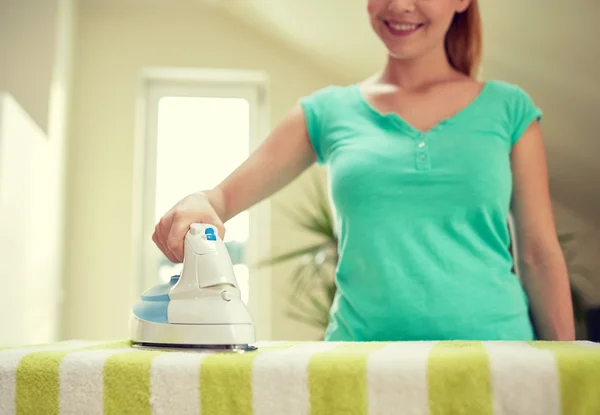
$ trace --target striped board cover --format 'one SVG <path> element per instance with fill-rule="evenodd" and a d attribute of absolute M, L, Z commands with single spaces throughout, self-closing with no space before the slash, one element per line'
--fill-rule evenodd
<path fill-rule="evenodd" d="M 131 348 L 128 341 L 106 342 L 67 341 L 47 345 L 0 349 L 0 414 L 65 415 L 105 414 L 244 415 L 364 415 L 470 414 L 483 415 L 600 415 L 600 344 L 588 342 L 441 342 L 359 343 L 315 342 L 260 342 L 258 351 L 242 354 L 231 354 L 185 351 L 151 351 Z"/>

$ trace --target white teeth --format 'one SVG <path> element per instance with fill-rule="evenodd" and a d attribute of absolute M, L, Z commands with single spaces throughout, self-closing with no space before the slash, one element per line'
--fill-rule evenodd
<path fill-rule="evenodd" d="M 404 24 L 394 23 L 390 23 L 390 28 L 391 26 L 394 30 L 407 31 L 415 30 L 418 26 L 417 24 Z"/>

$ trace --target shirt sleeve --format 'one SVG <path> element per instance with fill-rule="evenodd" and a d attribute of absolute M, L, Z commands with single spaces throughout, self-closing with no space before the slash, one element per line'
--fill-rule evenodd
<path fill-rule="evenodd" d="M 523 134 L 532 123 L 537 120 L 538 122 L 542 117 L 542 110 L 536 106 L 529 94 L 521 88 L 516 87 L 516 92 L 513 103 L 512 110 L 512 128 L 511 145 L 516 144 Z"/>
<path fill-rule="evenodd" d="M 318 164 L 323 165 L 327 163 L 327 137 L 326 133 L 327 113 L 328 105 L 331 105 L 330 100 L 331 86 L 317 91 L 307 96 L 303 97 L 300 101 L 301 106 L 304 112 L 308 134 L 312 145 L 316 154 Z"/>

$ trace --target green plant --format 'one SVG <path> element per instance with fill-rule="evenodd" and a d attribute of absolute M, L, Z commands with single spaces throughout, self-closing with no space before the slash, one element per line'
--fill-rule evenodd
<path fill-rule="evenodd" d="M 580 244 L 586 240 L 585 235 L 580 235 L 574 232 L 559 234 L 559 240 L 567 266 L 571 284 L 571 295 L 577 332 L 577 337 L 581 339 L 585 338 L 585 331 L 587 324 L 587 308 L 582 296 L 573 281 L 578 279 L 592 285 L 592 271 L 577 261 L 578 254 L 581 249 L 577 249 Z"/>
<path fill-rule="evenodd" d="M 312 189 L 306 189 L 306 194 L 310 194 L 311 207 L 298 207 L 294 209 L 279 207 L 295 225 L 310 233 L 321 240 L 315 244 L 280 255 L 261 263 L 261 265 L 274 265 L 293 260 L 298 261 L 292 276 L 292 283 L 289 298 L 288 316 L 296 320 L 320 329 L 325 329 L 329 321 L 329 309 L 333 302 L 336 289 L 334 279 L 334 270 L 338 263 L 337 236 L 335 232 L 334 219 L 330 209 L 328 196 L 320 178 L 315 175 L 312 181 Z"/>

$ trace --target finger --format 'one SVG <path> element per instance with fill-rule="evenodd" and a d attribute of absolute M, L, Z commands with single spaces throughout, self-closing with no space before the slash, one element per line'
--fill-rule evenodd
<path fill-rule="evenodd" d="M 173 263 L 177 263 L 177 259 L 173 256 L 167 245 L 167 240 L 168 236 L 174 217 L 175 212 L 169 211 L 160 221 L 157 227 L 158 229 L 158 237 L 161 249 L 167 258 Z"/>
<path fill-rule="evenodd" d="M 184 238 L 190 227 L 191 223 L 189 220 L 182 220 L 173 220 L 166 240 L 166 244 L 167 248 L 170 252 L 173 257 L 177 262 L 183 262 L 184 246 Z"/>
<path fill-rule="evenodd" d="M 161 239 L 160 235 L 160 231 L 157 226 L 156 230 L 155 228 L 155 233 L 153 234 L 152 239 L 163 254 L 172 262 L 174 262 L 174 259 L 172 255 L 163 242 L 161 242 L 165 239 Z"/>
<path fill-rule="evenodd" d="M 224 225 L 219 218 L 215 217 L 213 220 L 214 223 L 212 223 L 217 229 L 220 239 L 223 240 L 225 239 L 225 229 Z"/>

